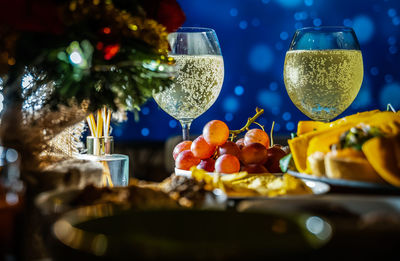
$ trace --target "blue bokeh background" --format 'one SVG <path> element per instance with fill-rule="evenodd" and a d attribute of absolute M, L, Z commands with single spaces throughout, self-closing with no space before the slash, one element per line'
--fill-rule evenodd
<path fill-rule="evenodd" d="M 384 110 L 389 102 L 398 110 L 400 106 L 400 1 L 394 0 L 222 0 L 178 0 L 187 17 L 184 26 L 197 26 L 214 28 L 218 35 L 225 63 L 225 77 L 222 90 L 218 99 L 210 109 L 192 123 L 191 133 L 200 134 L 204 124 L 213 119 L 224 120 L 232 130 L 240 128 L 249 116 L 253 115 L 257 106 L 266 110 L 259 121 L 269 131 L 272 121 L 276 121 L 274 132 L 284 134 L 295 131 L 298 120 L 308 119 L 292 103 L 287 95 L 283 81 L 283 67 L 285 55 L 295 30 L 302 27 L 311 26 L 343 25 L 353 27 L 359 39 L 364 59 L 364 79 L 362 87 L 355 101 L 340 117 L 360 111 L 379 108 Z M 128 114 L 129 121 L 114 126 L 114 137 L 120 141 L 155 140 L 160 141 L 181 134 L 180 123 L 160 109 L 153 99 L 143 106 L 139 116 L 139 122 L 135 121 L 132 114 Z"/>

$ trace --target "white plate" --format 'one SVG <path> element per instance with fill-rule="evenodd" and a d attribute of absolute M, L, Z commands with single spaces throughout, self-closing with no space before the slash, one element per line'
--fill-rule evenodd
<path fill-rule="evenodd" d="M 318 195 L 325 194 L 330 191 L 330 186 L 324 182 L 311 180 L 300 178 L 312 191 L 314 195 Z M 191 171 L 183 170 L 175 168 L 175 174 L 179 176 L 191 177 Z M 265 196 L 233 196 L 235 197 L 229 196 L 229 199 L 238 199 L 259 198 L 269 198 Z M 286 195 L 281 197 L 288 197 L 297 196 L 295 197 L 302 196 L 308 196 L 306 195 Z M 273 173 L 273 175 L 280 176 L 284 175 L 283 174 L 283 173 Z M 208 174 L 212 175 L 216 174 L 211 172 L 207 172 Z M 231 175 L 229 174 L 220 174 L 223 175 Z"/>

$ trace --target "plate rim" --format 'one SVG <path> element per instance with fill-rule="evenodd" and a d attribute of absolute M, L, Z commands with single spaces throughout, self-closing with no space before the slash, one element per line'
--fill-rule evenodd
<path fill-rule="evenodd" d="M 310 186 L 306 184 L 313 192 L 312 194 L 287 195 L 283 195 L 278 197 L 271 197 L 262 195 L 254 196 L 231 196 L 227 195 L 228 199 L 252 199 L 250 198 L 259 199 L 269 199 L 284 198 L 301 197 L 305 197 L 323 195 L 328 193 L 331 189 L 330 184 L 327 183 L 322 181 L 316 180 L 309 180 L 297 177 L 295 177 L 300 179 L 304 182 L 313 182 L 313 183 L 321 188 L 322 192 L 316 193 L 314 189 Z M 191 172 L 187 170 L 183 170 L 181 169 L 175 168 L 175 175 L 189 177 L 191 177 Z M 267 174 L 272 174 L 276 176 L 281 176 L 285 173 L 269 173 Z M 216 174 L 211 172 L 206 172 L 211 175 Z M 231 175 L 229 174 L 220 174 L 223 175 Z"/>
<path fill-rule="evenodd" d="M 295 177 L 307 180 L 318 181 L 328 184 L 332 186 L 345 187 L 351 188 L 368 189 L 377 189 L 393 191 L 399 191 L 400 193 L 400 188 L 394 186 L 390 184 L 376 183 L 364 181 L 351 180 L 343 179 L 337 179 L 325 177 L 320 177 L 316 176 L 291 170 L 288 170 L 287 173 Z"/>

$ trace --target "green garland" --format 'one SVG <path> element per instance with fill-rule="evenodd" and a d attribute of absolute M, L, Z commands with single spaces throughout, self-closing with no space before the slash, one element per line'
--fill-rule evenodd
<path fill-rule="evenodd" d="M 97 1 L 89 0 L 56 1 L 63 31 L 59 34 L 44 32 L 22 32 L 9 30 L 3 25 L 0 29 L 0 36 L 3 41 L 0 45 L 0 60 L 0 73 L 5 72 L 4 90 L 9 103 L 28 99 L 44 86 L 50 86 L 44 103 L 53 109 L 57 109 L 58 105 L 80 104 L 88 101 L 89 111 L 93 111 L 105 105 L 113 109 L 136 110 L 152 96 L 153 92 L 157 92 L 169 86 L 170 80 L 173 75 L 173 60 L 167 57 L 168 49 L 167 32 L 165 27 L 154 20 L 147 17 L 140 5 L 140 1 L 134 1 L 130 4 L 119 0 L 115 1 L 116 5 L 110 0 Z M 20 86 L 23 75 L 31 74 L 34 81 L 24 90 L 15 90 Z"/>

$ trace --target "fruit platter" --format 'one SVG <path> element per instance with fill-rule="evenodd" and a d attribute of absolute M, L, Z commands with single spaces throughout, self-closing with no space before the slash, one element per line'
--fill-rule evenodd
<path fill-rule="evenodd" d="M 172 155 L 175 161 L 175 175 L 191 177 L 199 181 L 203 181 L 212 189 L 216 188 L 225 191 L 229 198 L 268 197 L 296 195 L 322 194 L 329 191 L 329 185 L 316 181 L 305 181 L 281 172 L 280 160 L 288 154 L 288 147 L 273 143 L 273 134 L 268 135 L 263 126 L 256 122 L 257 117 L 263 113 L 262 109 L 257 108 L 254 116 L 248 119 L 247 123 L 240 130 L 230 130 L 224 121 L 212 120 L 204 126 L 203 133 L 192 141 L 188 140 L 183 141 L 176 145 Z M 253 124 L 259 128 L 249 128 Z M 241 133 L 243 137 L 238 138 Z"/>
<path fill-rule="evenodd" d="M 400 134 L 400 112 L 382 111 L 377 110 L 362 112 L 342 118 L 329 123 L 317 121 L 299 121 L 297 131 L 288 141 L 288 146 L 273 143 L 273 126 L 269 135 L 256 120 L 263 110 L 256 108 L 256 114 L 239 130 L 230 130 L 223 121 L 213 120 L 209 122 L 204 126 L 202 134 L 192 141 L 188 140 L 183 141 L 176 145 L 173 151 L 173 157 L 175 161 L 175 174 L 191 176 L 197 179 L 212 180 L 211 184 L 215 187 L 222 188 L 230 187 L 227 192 L 228 196 L 249 195 L 262 195 L 272 196 L 292 194 L 314 194 L 304 182 L 305 180 L 328 184 L 332 186 L 341 186 L 360 189 L 400 192 Z M 240 184 L 240 189 L 232 189 L 232 184 Z M 273 185 L 274 189 L 265 189 Z M 250 128 L 253 123 L 257 128 Z M 225 183 L 225 187 L 219 184 Z M 259 185 L 258 189 L 255 183 Z"/>

